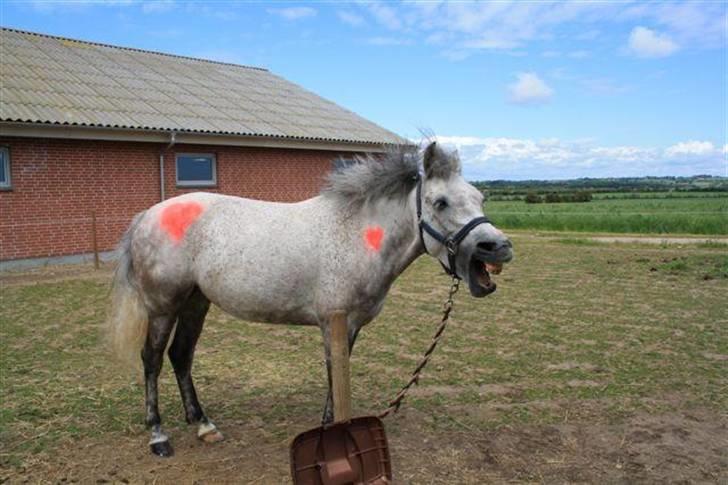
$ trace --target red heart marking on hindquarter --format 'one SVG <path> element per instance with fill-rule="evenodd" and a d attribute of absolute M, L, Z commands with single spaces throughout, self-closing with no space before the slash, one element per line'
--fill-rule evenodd
<path fill-rule="evenodd" d="M 171 204 L 163 209 L 160 220 L 160 225 L 164 231 L 168 234 L 173 241 L 177 242 L 181 241 L 190 225 L 199 217 L 203 210 L 202 206 L 196 202 L 182 202 Z"/>
<path fill-rule="evenodd" d="M 384 235 L 384 230 L 379 226 L 375 226 L 366 228 L 364 235 L 365 242 L 368 248 L 378 252 L 380 250 L 382 242 Z"/>

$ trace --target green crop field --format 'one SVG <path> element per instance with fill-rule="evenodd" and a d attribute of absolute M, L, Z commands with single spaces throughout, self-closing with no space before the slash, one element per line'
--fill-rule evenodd
<path fill-rule="evenodd" d="M 684 198 L 724 198 L 728 197 L 727 192 L 709 192 L 687 191 L 673 191 L 669 192 L 593 192 L 593 199 L 661 199 Z"/>
<path fill-rule="evenodd" d="M 601 194 L 589 203 L 552 203 L 528 204 L 522 201 L 488 201 L 485 207 L 486 212 L 501 229 L 535 229 L 540 230 L 656 234 L 683 234 L 728 235 L 728 195 L 722 194 L 693 192 L 689 198 L 686 193 L 679 197 L 663 198 L 654 198 L 656 194 L 644 193 L 644 198 L 616 198 L 631 194 Z M 607 195 L 611 195 L 615 198 L 603 198 Z"/>

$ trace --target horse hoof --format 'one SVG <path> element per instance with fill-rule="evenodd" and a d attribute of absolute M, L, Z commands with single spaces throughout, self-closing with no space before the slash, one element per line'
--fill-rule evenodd
<path fill-rule="evenodd" d="M 215 429 L 204 434 L 198 437 L 199 439 L 206 443 L 214 443 L 219 442 L 224 440 L 224 435 Z"/>
<path fill-rule="evenodd" d="M 153 454 L 165 458 L 173 456 L 174 451 L 169 441 L 163 441 L 159 442 L 150 444 L 150 448 Z"/>

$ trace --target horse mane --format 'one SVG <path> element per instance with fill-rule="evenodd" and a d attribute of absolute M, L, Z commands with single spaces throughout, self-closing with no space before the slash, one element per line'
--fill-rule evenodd
<path fill-rule="evenodd" d="M 420 152 L 417 147 L 410 145 L 402 145 L 387 149 L 384 154 L 372 155 L 356 155 L 351 163 L 339 169 L 335 169 L 328 175 L 321 193 L 324 197 L 332 198 L 344 208 L 354 211 L 358 211 L 367 204 L 383 199 L 399 199 L 404 200 L 411 191 L 415 188 L 419 171 L 418 164 L 420 157 Z M 343 163 L 348 160 L 340 159 Z"/>

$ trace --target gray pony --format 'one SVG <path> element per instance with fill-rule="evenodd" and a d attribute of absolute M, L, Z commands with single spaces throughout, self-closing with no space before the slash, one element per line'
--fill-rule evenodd
<path fill-rule="evenodd" d="M 422 151 L 404 147 L 380 157 L 359 157 L 353 165 L 331 173 L 321 195 L 293 204 L 266 202 L 208 193 L 190 193 L 164 201 L 137 215 L 121 240 L 119 262 L 114 279 L 108 329 L 111 344 L 118 355 L 143 361 L 146 390 L 146 425 L 151 428 L 150 450 L 161 457 L 174 454 L 167 435 L 163 432 L 158 407 L 157 383 L 169 337 L 176 328 L 168 353 L 179 385 L 187 421 L 198 426 L 198 437 L 207 443 L 221 440 L 223 436 L 201 408 L 190 375 L 195 347 L 211 302 L 233 316 L 248 320 L 281 324 L 315 325 L 321 328 L 328 365 L 330 355 L 328 317 L 335 311 L 346 311 L 350 350 L 361 328 L 378 316 L 392 282 L 418 257 L 426 253 L 437 259 L 447 272 L 464 280 L 473 296 L 482 297 L 496 290 L 488 272 L 497 273 L 512 257 L 511 242 L 483 216 L 483 195 L 463 179 L 457 154 L 446 152 L 433 142 Z M 324 410 L 324 423 L 333 420 L 329 365 L 329 390 Z M 421 158 L 424 175 L 417 169 Z"/>

